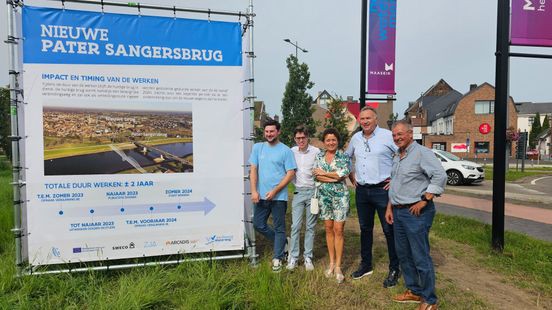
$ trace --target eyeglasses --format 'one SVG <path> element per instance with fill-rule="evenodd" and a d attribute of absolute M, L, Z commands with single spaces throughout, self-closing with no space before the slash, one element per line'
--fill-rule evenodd
<path fill-rule="evenodd" d="M 368 140 L 365 140 L 364 143 L 365 147 L 365 151 L 367 152 L 371 152 L 370 146 Z"/>
<path fill-rule="evenodd" d="M 293 139 L 298 140 L 304 140 L 308 138 L 306 137 L 296 137 Z"/>

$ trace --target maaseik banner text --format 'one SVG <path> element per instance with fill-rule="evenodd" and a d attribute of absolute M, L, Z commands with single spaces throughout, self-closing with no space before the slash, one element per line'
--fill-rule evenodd
<path fill-rule="evenodd" d="M 25 41 L 24 51 L 26 63 L 106 64 L 163 65 L 242 66 L 240 23 L 223 22 L 146 16 L 137 17 L 132 15 L 53 9 L 26 6 L 23 11 L 23 25 Z"/>

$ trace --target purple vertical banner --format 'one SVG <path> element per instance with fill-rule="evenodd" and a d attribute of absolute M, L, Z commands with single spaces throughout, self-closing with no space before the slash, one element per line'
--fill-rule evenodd
<path fill-rule="evenodd" d="M 367 72 L 368 78 L 367 92 L 371 94 L 395 94 L 395 52 L 396 30 L 396 0 L 371 0 L 369 8 L 368 68 Z"/>
<path fill-rule="evenodd" d="M 552 47 L 552 1 L 540 0 L 512 0 L 511 29 L 511 45 L 538 46 Z"/>

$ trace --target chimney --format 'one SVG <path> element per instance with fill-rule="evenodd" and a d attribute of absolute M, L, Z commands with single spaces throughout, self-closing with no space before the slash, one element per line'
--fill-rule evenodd
<path fill-rule="evenodd" d="M 476 89 L 478 85 L 476 84 L 470 84 L 469 87 L 469 91 L 471 91 L 475 89 L 475 87 Z"/>
<path fill-rule="evenodd" d="M 279 122 L 279 116 L 278 115 L 274 115 L 274 118 L 273 119 L 278 122 Z"/>
<path fill-rule="evenodd" d="M 347 102 L 353 102 L 354 101 L 354 97 L 352 96 L 347 96 Z"/>

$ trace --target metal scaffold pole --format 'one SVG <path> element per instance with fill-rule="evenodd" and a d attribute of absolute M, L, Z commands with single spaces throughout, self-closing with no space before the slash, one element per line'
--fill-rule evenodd
<path fill-rule="evenodd" d="M 8 37 L 6 41 L 9 49 L 9 70 L 10 82 L 9 86 L 10 94 L 10 109 L 11 133 L 10 137 L 12 144 L 12 164 L 14 223 L 14 227 L 12 230 L 15 240 L 15 262 L 18 276 L 22 275 L 23 268 L 22 247 L 21 206 L 22 202 L 21 197 L 21 186 L 25 185 L 21 178 L 21 162 L 19 150 L 19 143 L 20 139 L 18 127 L 18 109 L 19 103 L 22 103 L 23 94 L 19 86 L 18 76 L 19 76 L 17 55 L 19 40 L 16 30 L 16 17 L 17 11 L 22 4 L 20 1 L 12 0 L 7 2 L 8 8 L 8 14 L 7 18 L 8 26 Z"/>
<path fill-rule="evenodd" d="M 250 108 L 249 123 L 249 135 L 250 139 L 246 140 L 248 144 L 247 148 L 248 152 L 245 157 L 247 158 L 252 147 L 254 134 L 254 109 L 255 105 L 254 78 L 254 61 L 255 57 L 254 50 L 254 21 L 253 0 L 250 0 L 247 12 L 248 49 L 247 56 L 249 61 L 248 65 L 249 69 L 248 76 L 249 74 L 248 102 Z M 253 226 L 253 218 L 254 216 L 252 202 L 245 197 L 245 203 L 247 207 L 245 222 L 247 235 L 249 242 L 247 250 L 252 265 L 255 266 L 257 265 L 256 243 L 255 232 Z"/>

